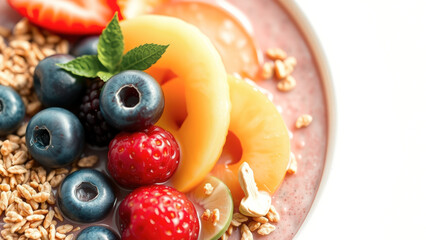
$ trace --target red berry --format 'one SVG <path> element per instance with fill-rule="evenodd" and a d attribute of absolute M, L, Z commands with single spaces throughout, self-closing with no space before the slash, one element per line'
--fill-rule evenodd
<path fill-rule="evenodd" d="M 121 185 L 125 187 L 132 188 L 138 187 L 142 185 L 165 182 L 172 176 L 176 169 L 180 160 L 180 149 L 174 137 L 167 131 L 157 126 L 153 126 L 141 132 L 130 133 L 124 132 L 119 134 L 110 142 L 108 156 L 108 169 L 112 177 Z"/>
<path fill-rule="evenodd" d="M 119 213 L 122 236 L 121 240 L 135 240 L 139 239 L 150 240 L 179 240 L 183 239 L 188 240 L 197 240 L 199 233 L 199 222 L 194 205 L 188 200 L 184 194 L 170 187 L 162 185 L 151 185 L 153 186 L 141 187 L 135 190 L 124 199 L 119 208 Z"/>

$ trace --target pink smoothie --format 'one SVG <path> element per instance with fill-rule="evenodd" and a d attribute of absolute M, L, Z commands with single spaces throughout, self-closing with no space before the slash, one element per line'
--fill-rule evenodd
<path fill-rule="evenodd" d="M 296 88 L 290 92 L 284 93 L 277 90 L 275 81 L 270 80 L 257 82 L 261 87 L 266 89 L 273 94 L 273 102 L 282 109 L 282 116 L 292 134 L 291 145 L 291 151 L 295 154 L 298 164 L 298 172 L 294 175 L 287 174 L 281 187 L 273 196 L 273 204 L 280 213 L 281 220 L 277 225 L 277 229 L 270 235 L 263 237 L 255 233 L 255 238 L 264 239 L 292 239 L 301 226 L 311 208 L 321 181 L 326 161 L 327 150 L 329 142 L 329 124 L 329 107 L 331 103 L 327 102 L 326 91 L 324 81 L 326 81 L 321 73 L 320 64 L 314 53 L 314 48 L 305 34 L 302 24 L 292 17 L 298 13 L 290 12 L 290 7 L 285 7 L 293 4 L 283 4 L 278 1 L 270 0 L 248 0 L 244 1 L 234 0 L 228 0 L 248 18 L 254 30 L 255 40 L 263 52 L 269 47 L 279 47 L 287 51 L 289 56 L 294 56 L 297 60 L 297 65 L 293 74 L 297 82 Z M 295 129 L 295 122 L 298 116 L 306 113 L 312 115 L 314 120 L 308 128 Z M 239 239 L 239 232 L 232 234 L 232 239 Z"/>
<path fill-rule="evenodd" d="M 330 104 L 327 99 L 327 90 L 324 77 L 318 57 L 315 53 L 315 50 L 305 32 L 304 28 L 292 12 L 277 1 L 271 0 L 227 0 L 247 17 L 253 28 L 253 34 L 261 52 L 270 47 L 279 47 L 287 51 L 289 56 L 294 56 L 297 60 L 297 65 L 293 74 L 297 82 L 296 88 L 288 93 L 284 93 L 277 90 L 275 81 L 271 80 L 256 82 L 263 88 L 272 93 L 274 103 L 282 110 L 281 114 L 291 133 L 291 150 L 296 156 L 298 163 L 298 170 L 296 174 L 286 176 L 282 185 L 273 197 L 273 204 L 281 215 L 281 221 L 276 225 L 277 229 L 271 234 L 266 237 L 262 237 L 256 233 L 254 235 L 256 239 L 292 239 L 304 221 L 313 203 L 321 181 L 325 165 L 329 139 L 330 117 L 329 108 Z M 119 203 L 130 191 L 115 186 L 117 200 L 114 208 L 106 219 L 95 224 L 110 227 L 118 232 L 116 213 Z M 0 24 L 10 27 L 20 18 L 10 11 L 4 0 L 0 0 Z M 313 116 L 313 121 L 308 128 L 295 129 L 294 125 L 297 117 L 306 113 Z M 107 161 L 107 155 L 106 150 L 99 150 L 87 149 L 86 154 L 97 153 L 101 158 L 96 168 L 107 174 L 105 166 Z M 239 232 L 235 231 L 230 239 L 239 239 Z M 86 227 L 77 223 L 71 223 L 75 226 Z"/>

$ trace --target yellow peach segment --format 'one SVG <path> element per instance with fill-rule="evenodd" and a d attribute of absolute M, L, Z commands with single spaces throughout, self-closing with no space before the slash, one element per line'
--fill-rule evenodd
<path fill-rule="evenodd" d="M 196 26 L 205 34 L 209 37 L 221 56 L 228 73 L 236 73 L 253 78 L 258 73 L 259 67 L 259 63 L 261 60 L 252 36 L 239 19 L 225 9 L 216 5 L 209 3 L 197 1 L 181 1 L 165 4 L 155 10 L 153 13 L 177 17 Z"/>
<path fill-rule="evenodd" d="M 171 0 L 117 0 L 117 3 L 120 9 L 122 14 L 125 19 L 129 19 L 138 16 L 149 13 L 151 13 L 154 9 L 162 4 L 169 2 Z"/>
<path fill-rule="evenodd" d="M 229 75 L 228 80 L 230 88 L 231 100 L 232 107 L 231 114 L 231 120 L 229 128 L 230 133 L 226 142 L 222 156 L 228 159 L 221 159 L 214 169 L 212 173 L 226 184 L 230 189 L 233 195 L 234 203 L 239 203 L 244 195 L 238 180 L 238 172 L 242 163 L 247 162 L 253 170 L 255 181 L 259 190 L 265 191 L 272 195 L 279 187 L 285 175 L 289 161 L 290 153 L 290 142 L 287 128 L 281 115 L 274 104 L 262 93 L 256 88 L 245 81 Z M 235 151 L 240 153 L 235 154 Z"/>
<path fill-rule="evenodd" d="M 124 38 L 125 52 L 142 44 L 151 43 L 169 45 L 165 53 L 157 63 L 153 65 L 153 69 L 162 69 L 169 70 L 182 81 L 185 96 L 186 118 L 174 125 L 167 121 L 160 119 L 158 125 L 170 131 L 179 142 L 181 149 L 181 161 L 177 170 L 170 181 L 171 185 L 181 191 L 187 191 L 199 184 L 213 168 L 219 157 L 226 138 L 230 119 L 230 103 L 229 88 L 225 68 L 217 51 L 208 38 L 192 25 L 176 18 L 161 16 L 145 15 L 125 20 L 120 23 Z M 163 117 L 175 116 L 176 109 L 172 108 L 169 99 L 171 95 L 165 95 L 166 105 Z"/>

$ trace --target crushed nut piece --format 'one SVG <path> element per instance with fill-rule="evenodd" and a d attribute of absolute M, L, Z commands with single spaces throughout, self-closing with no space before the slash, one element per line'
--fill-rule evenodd
<path fill-rule="evenodd" d="M 239 222 L 234 219 L 231 220 L 231 225 L 235 227 L 239 227 L 241 224 L 241 222 Z"/>
<path fill-rule="evenodd" d="M 241 227 L 241 240 L 253 240 L 253 235 L 252 233 L 246 224 L 242 224 Z"/>
<path fill-rule="evenodd" d="M 205 195 L 209 196 L 210 195 L 211 195 L 214 189 L 214 188 L 210 183 L 206 183 L 204 186 L 204 191 Z"/>
<path fill-rule="evenodd" d="M 283 92 L 287 92 L 293 90 L 296 86 L 296 81 L 294 77 L 290 75 L 285 78 L 279 81 L 277 85 L 278 90 L 282 91 Z"/>
<path fill-rule="evenodd" d="M 230 225 L 227 230 L 226 233 L 227 235 L 231 236 L 233 232 L 234 228 L 232 225 Z"/>
<path fill-rule="evenodd" d="M 36 214 L 29 216 L 25 219 L 28 221 L 39 221 L 44 219 L 45 217 L 44 215 Z"/>
<path fill-rule="evenodd" d="M 295 126 L 299 129 L 303 127 L 308 127 L 312 121 L 313 119 L 314 118 L 310 115 L 308 114 L 304 114 L 302 115 L 297 118 Z"/>
<path fill-rule="evenodd" d="M 267 57 L 273 60 L 278 60 L 276 59 L 283 60 L 286 58 L 287 58 L 287 54 L 283 49 L 279 48 L 268 48 L 266 52 Z"/>
<path fill-rule="evenodd" d="M 283 79 L 287 77 L 288 75 L 285 64 L 284 63 L 282 60 L 275 60 L 274 71 L 275 69 L 275 74 L 278 79 Z"/>
<path fill-rule="evenodd" d="M 65 175 L 63 174 L 59 175 L 56 175 L 55 178 L 54 176 L 50 182 L 51 186 L 54 188 L 58 186 L 59 186 L 59 185 L 65 177 Z"/>
<path fill-rule="evenodd" d="M 291 56 L 289 57 L 287 57 L 284 62 L 285 64 L 285 65 L 294 67 L 295 65 L 296 67 L 297 62 L 296 58 Z"/>
<path fill-rule="evenodd" d="M 231 219 L 237 222 L 242 223 L 243 223 L 248 221 L 248 217 L 247 217 L 240 213 L 234 213 L 233 215 L 233 219 Z"/>
<path fill-rule="evenodd" d="M 51 225 L 53 218 L 55 214 L 56 213 L 52 210 L 48 210 L 50 211 L 48 212 L 43 223 L 43 227 L 47 229 Z"/>
<path fill-rule="evenodd" d="M 249 222 L 248 226 L 251 232 L 254 232 L 255 231 L 260 227 L 261 223 L 256 221 L 252 221 L 250 222 Z"/>
<path fill-rule="evenodd" d="M 65 224 L 65 225 L 60 226 L 55 230 L 58 232 L 64 234 L 66 234 L 72 231 L 73 230 L 73 226 L 69 224 Z"/>
<path fill-rule="evenodd" d="M 30 239 L 37 239 L 41 238 L 41 234 L 39 230 L 35 228 L 29 228 L 25 230 L 25 237 L 29 238 Z"/>
<path fill-rule="evenodd" d="M 254 221 L 261 223 L 267 223 L 269 221 L 268 218 L 264 217 L 254 217 L 253 220 Z"/>
<path fill-rule="evenodd" d="M 273 205 L 271 205 L 271 207 L 267 215 L 265 216 L 268 218 L 270 222 L 275 223 L 279 222 L 280 218 L 280 215 L 279 214 Z"/>
<path fill-rule="evenodd" d="M 55 213 L 55 217 L 60 221 L 62 222 L 64 220 L 62 215 L 58 207 L 55 206 L 54 209 Z"/>
<path fill-rule="evenodd" d="M 221 237 L 220 239 L 223 240 L 228 240 L 229 239 L 229 235 L 226 233 L 224 233 Z"/>
<path fill-rule="evenodd" d="M 276 227 L 273 225 L 269 223 L 265 223 L 261 225 L 257 231 L 258 234 L 261 235 L 267 235 L 274 231 Z"/>
<path fill-rule="evenodd" d="M 74 234 L 72 234 L 68 235 L 65 239 L 66 240 L 72 240 L 74 236 Z"/>
<path fill-rule="evenodd" d="M 274 73 L 274 63 L 272 62 L 267 62 L 263 65 L 262 70 L 262 79 L 268 79 L 272 77 Z"/>
<path fill-rule="evenodd" d="M 92 155 L 83 158 L 79 160 L 77 165 L 82 168 L 93 167 L 98 161 L 98 156 L 94 155 Z"/>

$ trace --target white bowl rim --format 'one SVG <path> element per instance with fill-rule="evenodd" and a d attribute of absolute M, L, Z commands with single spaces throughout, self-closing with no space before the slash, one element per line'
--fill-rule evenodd
<path fill-rule="evenodd" d="M 311 52 L 321 79 L 323 89 L 327 108 L 327 147 L 325 157 L 325 162 L 319 186 L 309 211 L 299 229 L 296 233 L 293 239 L 298 238 L 299 234 L 307 224 L 312 216 L 314 211 L 318 206 L 320 199 L 323 195 L 326 184 L 330 175 L 332 159 L 334 152 L 337 125 L 336 124 L 336 105 L 334 89 L 332 82 L 332 79 L 327 60 L 320 43 L 313 29 L 304 14 L 294 0 L 278 0 L 278 1 L 294 21 L 304 38 Z"/>

